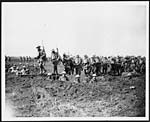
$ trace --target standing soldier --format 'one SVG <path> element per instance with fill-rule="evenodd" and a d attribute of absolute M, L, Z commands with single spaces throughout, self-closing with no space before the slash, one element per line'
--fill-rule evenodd
<path fill-rule="evenodd" d="M 28 63 L 28 56 L 26 56 L 26 60 Z"/>
<path fill-rule="evenodd" d="M 93 74 L 96 73 L 96 60 L 95 62 L 96 55 L 94 55 L 91 57 L 91 61 L 92 71 Z"/>
<path fill-rule="evenodd" d="M 24 55 L 23 58 L 24 63 L 26 60 Z"/>
<path fill-rule="evenodd" d="M 46 53 L 44 46 L 43 47 L 42 54 L 44 55 L 42 56 L 43 62 L 44 67 L 47 60 Z"/>
<path fill-rule="evenodd" d="M 91 70 L 90 61 L 87 55 L 84 55 L 83 64 L 84 73 L 86 76 L 90 74 Z"/>
<path fill-rule="evenodd" d="M 38 61 L 40 69 L 40 74 L 47 72 L 46 71 L 46 69 L 44 67 L 44 61 L 43 57 L 45 57 L 45 52 L 43 52 L 43 51 L 40 47 L 40 46 L 35 47 L 37 48 L 38 52 L 38 56 L 35 58 L 39 60 Z"/>
<path fill-rule="evenodd" d="M 76 75 L 79 74 L 77 75 L 81 75 L 82 65 L 82 60 L 79 56 L 78 54 L 75 59 L 75 67 Z"/>
<path fill-rule="evenodd" d="M 58 73 L 58 71 L 57 66 L 60 60 L 59 52 L 58 51 L 58 47 L 56 52 L 54 49 L 53 49 L 51 53 L 51 60 L 53 64 L 53 73 L 57 75 Z"/>
<path fill-rule="evenodd" d="M 8 60 L 8 57 L 6 55 L 5 57 L 5 62 L 9 61 Z"/>
<path fill-rule="evenodd" d="M 107 57 L 104 57 L 103 62 L 103 67 L 102 71 L 105 76 L 107 74 L 108 66 L 107 61 Z"/>
<path fill-rule="evenodd" d="M 96 67 L 95 72 L 98 76 L 99 75 L 101 74 L 101 64 L 99 56 L 96 56 L 95 59 L 95 63 Z"/>
<path fill-rule="evenodd" d="M 20 62 L 22 62 L 22 56 L 20 56 Z"/>
<path fill-rule="evenodd" d="M 89 59 L 87 55 L 84 55 L 83 64 L 85 65 L 89 63 Z"/>
<path fill-rule="evenodd" d="M 31 62 L 31 57 L 29 55 L 28 59 L 29 57 L 29 62 Z"/>
<path fill-rule="evenodd" d="M 11 57 L 9 56 L 7 56 L 7 61 L 10 62 L 11 61 Z"/>
<path fill-rule="evenodd" d="M 146 57 L 143 57 L 141 62 L 140 63 L 140 73 L 145 74 L 146 70 Z"/>

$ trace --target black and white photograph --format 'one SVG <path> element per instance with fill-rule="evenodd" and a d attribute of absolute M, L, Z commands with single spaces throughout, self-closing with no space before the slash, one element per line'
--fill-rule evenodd
<path fill-rule="evenodd" d="M 1 31 L 2 38 L 1 43 L 2 58 L 1 61 L 2 79 L 1 83 L 2 93 L 2 120 L 6 121 L 39 120 L 95 120 L 149 120 L 149 2 L 144 1 L 140 2 L 100 2 L 96 1 L 80 2 L 2 2 Z"/>

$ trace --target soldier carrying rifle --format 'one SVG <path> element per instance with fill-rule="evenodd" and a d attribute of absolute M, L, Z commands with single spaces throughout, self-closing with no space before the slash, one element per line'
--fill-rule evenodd
<path fill-rule="evenodd" d="M 53 73 L 57 75 L 58 75 L 58 71 L 57 66 L 59 63 L 61 59 L 58 51 L 58 47 L 56 52 L 53 48 L 51 54 L 51 60 L 53 64 Z"/>
<path fill-rule="evenodd" d="M 40 69 L 40 74 L 47 72 L 46 71 L 46 69 L 44 67 L 46 59 L 46 53 L 44 49 L 45 48 L 41 49 L 41 46 L 37 46 L 36 49 L 37 47 L 38 55 L 35 59 L 38 59 L 38 61 Z"/>

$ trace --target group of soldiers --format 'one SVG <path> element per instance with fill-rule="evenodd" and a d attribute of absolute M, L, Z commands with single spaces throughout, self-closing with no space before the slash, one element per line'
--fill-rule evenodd
<path fill-rule="evenodd" d="M 84 80 L 83 78 L 81 82 L 81 76 L 77 74 L 78 75 L 75 75 L 74 81 L 73 79 L 71 80 L 68 75 L 68 73 L 67 75 L 65 71 L 61 71 L 63 72 L 59 75 L 58 74 L 56 78 L 56 75 L 55 75 L 51 73 L 49 73 L 47 74 L 48 78 L 52 80 L 53 81 L 58 80 L 64 82 L 73 81 L 71 82 L 78 83 L 82 83 L 80 82 L 87 83 L 94 83 L 98 81 L 97 79 L 97 75 L 95 74 L 91 75 L 93 76 L 88 76 L 84 77 Z"/>
<path fill-rule="evenodd" d="M 28 62 L 32 61 L 32 58 L 29 56 L 20 56 L 20 61 L 23 62 Z"/>
<path fill-rule="evenodd" d="M 145 57 L 137 56 L 138 57 L 132 56 L 128 56 L 124 57 L 120 56 L 112 57 L 114 56 L 105 57 L 101 56 L 103 57 L 95 56 L 95 55 L 90 58 L 88 58 L 85 54 L 83 61 L 84 59 L 83 63 L 85 74 L 88 74 L 92 72 L 92 73 L 96 73 L 98 75 L 103 74 L 120 75 L 124 72 L 135 72 L 144 74 L 145 72 L 145 67 L 146 59 Z"/>
<path fill-rule="evenodd" d="M 11 61 L 11 57 L 9 56 L 5 56 L 5 62 L 10 62 Z"/>
<path fill-rule="evenodd" d="M 57 48 L 55 52 L 54 48 L 51 53 L 50 61 L 52 62 L 53 66 L 53 74 L 58 74 L 58 65 L 62 63 L 64 67 L 64 72 L 65 70 L 66 74 L 71 75 L 75 74 L 76 75 L 81 75 L 82 70 L 86 76 L 95 74 L 98 75 L 103 75 L 107 74 L 114 75 L 120 75 L 124 72 L 136 72 L 141 74 L 145 74 L 146 66 L 146 58 L 141 56 L 125 56 L 127 57 L 119 56 L 107 56 L 109 57 L 99 56 L 94 55 L 91 57 L 89 57 L 86 55 L 85 54 L 83 58 L 78 55 L 74 56 L 68 55 L 64 53 L 62 57 L 61 57 Z M 35 48 L 37 48 L 39 55 L 35 58 L 38 59 L 40 69 L 40 73 L 46 73 L 46 70 L 44 66 L 46 61 L 47 61 L 46 54 L 45 50 L 39 46 Z"/>
<path fill-rule="evenodd" d="M 17 59 L 13 58 L 9 56 L 5 56 L 5 61 L 7 62 L 16 61 L 14 60 L 19 60 L 21 62 L 30 62 L 34 60 L 29 56 L 21 56 Z"/>
<path fill-rule="evenodd" d="M 79 82 L 81 81 L 79 80 L 82 72 L 84 72 L 86 78 L 90 77 L 89 78 L 94 80 L 95 81 L 97 76 L 110 75 L 117 75 L 119 76 L 126 72 L 129 72 L 141 74 L 145 74 L 146 70 L 146 57 L 138 56 L 125 56 L 127 57 L 119 56 L 107 56 L 109 57 L 99 56 L 94 55 L 90 57 L 89 57 L 86 55 L 85 54 L 83 58 L 78 55 L 74 56 L 70 55 L 68 55 L 64 53 L 62 57 L 60 56 L 58 48 L 56 50 L 52 49 L 51 54 L 50 60 L 53 65 L 53 71 L 52 73 L 48 73 L 45 67 L 46 62 L 49 61 L 46 55 L 45 49 L 40 46 L 37 46 L 36 48 L 38 52 L 38 56 L 33 59 L 36 60 L 37 60 L 39 69 L 40 69 L 40 74 L 44 74 L 48 75 L 49 78 L 56 79 L 64 80 L 65 79 L 67 81 L 70 79 L 66 76 L 71 75 L 75 75 L 75 79 Z M 16 73 L 16 75 L 25 75 L 29 74 L 29 69 L 26 68 L 26 66 L 24 66 L 20 69 L 16 66 L 12 66 L 9 70 Z M 64 70 L 60 75 L 58 71 L 58 66 L 61 64 L 63 64 L 64 68 Z M 28 62 L 30 58 L 31 57 L 28 57 Z M 58 77 L 58 78 L 56 77 L 57 75 Z"/>
<path fill-rule="evenodd" d="M 30 74 L 30 72 L 29 68 L 26 68 L 28 67 L 24 65 L 19 67 L 20 66 L 14 65 L 12 66 L 8 69 L 8 72 L 15 73 L 17 76 L 22 75 L 26 75 Z"/>

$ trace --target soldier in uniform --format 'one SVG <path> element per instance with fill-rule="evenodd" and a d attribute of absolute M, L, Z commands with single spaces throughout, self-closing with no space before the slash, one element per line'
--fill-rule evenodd
<path fill-rule="evenodd" d="M 98 75 L 94 74 L 92 76 L 92 80 L 91 78 L 90 83 L 94 83 L 97 82 L 96 76 Z"/>
<path fill-rule="evenodd" d="M 22 63 L 23 58 L 22 60 L 22 56 L 20 56 L 20 60 Z"/>
<path fill-rule="evenodd" d="M 61 81 L 69 81 L 69 78 L 67 76 L 65 71 L 63 71 L 62 73 L 62 77 L 61 75 L 59 79 Z"/>
<path fill-rule="evenodd" d="M 29 74 L 29 69 L 26 68 L 26 66 L 23 66 L 23 69 L 21 71 L 21 75 L 25 75 Z"/>
<path fill-rule="evenodd" d="M 85 66 L 88 62 L 89 64 L 89 60 L 87 55 L 84 55 L 83 63 Z"/>
<path fill-rule="evenodd" d="M 51 53 L 51 60 L 53 64 L 53 73 L 57 75 L 58 73 L 57 65 L 58 65 L 60 61 L 60 57 L 58 51 L 58 47 L 56 52 L 54 49 L 53 49 Z"/>
<path fill-rule="evenodd" d="M 135 70 L 135 65 L 136 67 L 135 62 L 135 61 L 136 60 L 132 59 L 130 65 L 130 70 L 131 72 Z"/>
<path fill-rule="evenodd" d="M 99 75 L 101 74 L 101 64 L 100 59 L 97 55 L 95 58 L 95 69 L 96 67 L 95 72 L 98 76 Z"/>
<path fill-rule="evenodd" d="M 71 72 L 71 66 L 72 62 L 71 58 L 64 53 L 63 55 L 63 59 L 62 62 L 64 66 L 65 70 L 66 73 L 70 75 L 74 73 Z"/>
<path fill-rule="evenodd" d="M 90 61 L 87 55 L 84 55 L 83 64 L 84 73 L 86 76 L 90 74 L 91 70 Z"/>
<path fill-rule="evenodd" d="M 78 54 L 75 58 L 75 67 L 76 75 L 79 74 L 77 75 L 81 75 L 82 65 L 82 60 L 79 56 Z"/>
<path fill-rule="evenodd" d="M 147 58 L 143 57 L 141 62 L 140 63 L 140 72 L 141 74 L 145 74 L 146 70 L 146 59 Z"/>
<path fill-rule="evenodd" d="M 11 61 L 11 57 L 9 56 L 7 56 L 7 61 L 10 62 Z"/>
<path fill-rule="evenodd" d="M 77 74 L 75 77 L 74 83 L 80 83 L 80 75 Z"/>
<path fill-rule="evenodd" d="M 43 51 L 40 47 L 40 46 L 35 47 L 37 48 L 38 52 L 38 56 L 35 58 L 39 60 L 38 61 L 40 69 L 40 74 L 47 72 L 46 71 L 46 69 L 44 67 L 44 59 L 43 58 L 45 57 L 46 53 L 44 52 Z"/>
<path fill-rule="evenodd" d="M 17 70 L 16 73 L 17 77 L 19 75 L 21 75 L 21 71 L 19 71 L 19 67 L 17 67 L 16 70 Z"/>
<path fill-rule="evenodd" d="M 28 63 L 28 56 L 26 56 L 26 60 Z"/>
<path fill-rule="evenodd" d="M 25 63 L 26 59 L 25 56 L 23 56 L 23 60 Z"/>
<path fill-rule="evenodd" d="M 85 83 L 89 83 L 91 79 L 91 76 L 89 75 L 87 75 L 83 78 L 85 79 L 81 82 Z"/>
<path fill-rule="evenodd" d="M 95 59 L 96 55 L 93 55 L 90 59 L 91 61 L 92 73 L 96 73 L 96 64 Z"/>

